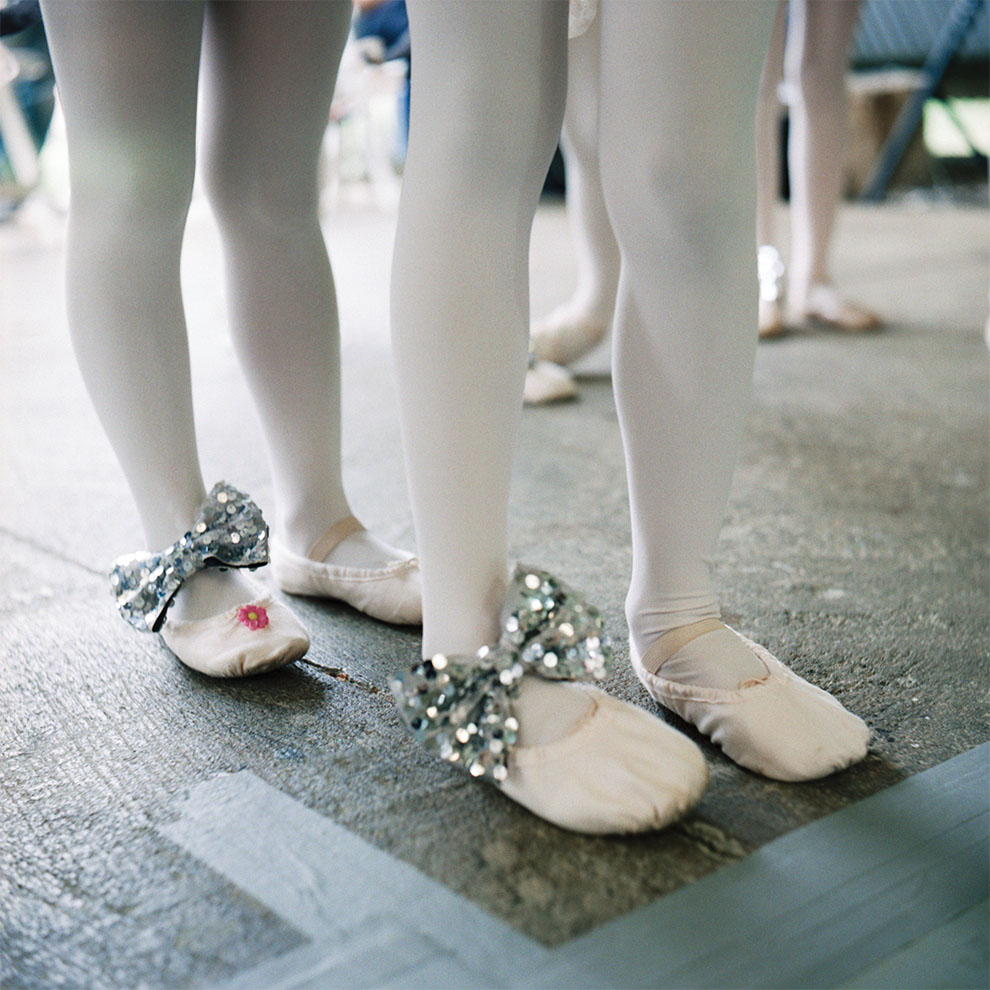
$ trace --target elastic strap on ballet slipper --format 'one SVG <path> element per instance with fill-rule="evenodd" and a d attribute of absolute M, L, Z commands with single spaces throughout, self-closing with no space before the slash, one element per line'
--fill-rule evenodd
<path fill-rule="evenodd" d="M 323 535 L 316 540 L 307 553 L 309 559 L 316 562 L 323 562 L 342 541 L 352 534 L 366 529 L 358 519 L 352 515 L 339 520 L 329 527 Z"/>
<path fill-rule="evenodd" d="M 641 663 L 648 672 L 654 674 L 658 673 L 663 664 L 684 646 L 704 634 L 724 628 L 724 624 L 719 619 L 709 618 L 672 629 L 655 641 L 642 657 Z"/>

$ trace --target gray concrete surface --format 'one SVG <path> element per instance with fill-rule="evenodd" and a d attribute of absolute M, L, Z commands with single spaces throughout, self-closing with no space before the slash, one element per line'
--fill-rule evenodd
<path fill-rule="evenodd" d="M 225 772 L 245 771 L 448 888 L 543 946 L 556 947 L 746 856 L 763 844 L 986 741 L 987 533 L 987 211 L 905 202 L 897 206 L 844 209 L 836 243 L 838 281 L 889 319 L 884 333 L 861 337 L 806 332 L 760 347 L 749 427 L 720 545 L 718 571 L 727 618 L 865 717 L 876 733 L 869 760 L 836 778 L 804 787 L 764 781 L 735 767 L 707 745 L 713 786 L 688 820 L 661 834 L 631 839 L 595 839 L 564 834 L 428 757 L 403 734 L 382 685 L 387 672 L 417 655 L 416 631 L 389 629 L 329 603 L 296 603 L 314 638 L 308 660 L 289 670 L 247 682 L 218 683 L 184 670 L 156 640 L 135 635 L 113 615 L 103 575 L 110 558 L 140 545 L 136 514 L 80 384 L 64 326 L 59 224 L 30 218 L 0 230 L 3 470 L 0 480 L 0 711 L 0 986 L 212 986 L 305 945 L 306 935 L 166 837 L 176 796 Z M 587 359 L 579 402 L 525 413 L 512 509 L 512 554 L 543 565 L 594 594 L 617 641 L 617 668 L 609 688 L 650 708 L 627 666 L 622 601 L 630 562 L 622 456 L 602 353 Z M 345 328 L 345 470 L 355 512 L 384 536 L 412 546 L 387 343 L 387 264 L 393 220 L 387 215 L 351 207 L 327 218 Z M 226 477 L 269 504 L 271 491 L 254 416 L 226 341 L 215 233 L 200 203 L 192 214 L 184 269 L 202 457 L 208 479 Z M 573 277 L 561 207 L 547 203 L 537 216 L 533 258 L 533 311 L 543 312 L 567 293 Z"/>

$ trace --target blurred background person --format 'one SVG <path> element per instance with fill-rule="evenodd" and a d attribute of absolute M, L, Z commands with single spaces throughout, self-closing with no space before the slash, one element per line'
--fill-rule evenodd
<path fill-rule="evenodd" d="M 868 331 L 881 325 L 877 314 L 844 298 L 828 278 L 828 251 L 842 191 L 847 114 L 845 79 L 852 39 L 860 8 L 860 0 L 784 0 L 779 4 L 770 45 L 761 80 L 757 114 L 758 191 L 757 232 L 760 297 L 758 331 L 761 338 L 777 337 L 789 326 L 822 324 L 846 331 Z M 785 289 L 785 264 L 775 228 L 774 215 L 780 181 L 780 116 L 783 104 L 789 111 L 787 157 L 790 194 L 790 265 Z"/>

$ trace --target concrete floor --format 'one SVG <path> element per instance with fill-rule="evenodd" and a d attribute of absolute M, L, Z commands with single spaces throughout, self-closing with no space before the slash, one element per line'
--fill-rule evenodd
<path fill-rule="evenodd" d="M 3 470 L 0 480 L 0 645 L 0 987 L 206 986 L 262 978 L 267 965 L 349 940 L 354 952 L 411 952 L 397 923 L 355 935 L 344 904 L 333 918 L 320 908 L 321 843 L 417 873 L 422 913 L 447 896 L 476 932 L 492 925 L 490 963 L 522 935 L 525 953 L 565 946 L 720 869 L 747 862 L 756 849 L 985 743 L 988 624 L 987 495 L 987 212 L 907 200 L 895 206 L 844 208 L 835 244 L 839 284 L 889 320 L 883 333 L 859 337 L 808 331 L 760 347 L 749 427 L 719 549 L 718 573 L 727 619 L 862 715 L 875 731 L 871 755 L 863 764 L 827 781 L 803 786 L 767 782 L 737 768 L 706 743 L 713 785 L 690 818 L 661 834 L 626 840 L 566 835 L 425 755 L 404 735 L 382 685 L 388 672 L 418 655 L 416 631 L 383 627 L 332 603 L 295 602 L 314 637 L 308 660 L 284 672 L 244 682 L 212 682 L 181 667 L 155 638 L 139 636 L 113 616 L 104 580 L 108 561 L 142 542 L 122 477 L 94 418 L 72 358 L 63 316 L 61 224 L 37 210 L 0 230 Z M 512 506 L 512 553 L 593 592 L 618 643 L 614 693 L 653 708 L 628 669 L 622 604 L 630 557 L 622 457 L 604 353 L 586 359 L 579 402 L 525 412 Z M 380 535 L 412 547 L 387 336 L 387 267 L 393 214 L 351 204 L 326 220 L 344 326 L 345 470 L 353 508 Z M 184 270 L 202 458 L 207 479 L 227 478 L 270 506 L 271 489 L 252 410 L 227 341 L 215 233 L 201 202 L 191 216 Z M 254 885 L 252 869 L 225 865 L 255 807 L 272 811 L 271 848 L 292 852 L 289 872 L 311 912 L 283 910 Z M 574 278 L 562 207 L 548 202 L 538 213 L 533 249 L 533 310 L 541 313 L 565 296 Z M 397 880 L 381 865 L 352 896 L 379 896 Z M 242 848 L 261 876 L 269 865 L 264 847 Z M 223 817 L 243 794 L 256 795 L 238 815 Z M 454 969 L 434 981 L 458 985 Z"/>

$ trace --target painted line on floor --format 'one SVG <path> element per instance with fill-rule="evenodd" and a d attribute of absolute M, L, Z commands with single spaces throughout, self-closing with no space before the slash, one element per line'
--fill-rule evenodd
<path fill-rule="evenodd" d="M 194 787 L 177 807 L 179 819 L 159 830 L 300 931 L 331 950 L 331 957 L 320 962 L 320 952 L 307 947 L 290 954 L 295 958 L 272 961 L 278 972 L 268 973 L 266 966 L 237 978 L 234 986 L 294 986 L 293 965 L 328 976 L 337 969 L 351 970 L 377 936 L 387 940 L 392 948 L 401 941 L 408 952 L 382 970 L 368 969 L 362 984 L 337 980 L 337 985 L 381 986 L 402 972 L 403 964 L 414 970 L 425 962 L 448 969 L 455 985 L 487 985 L 492 979 L 508 985 L 522 966 L 534 971 L 548 962 L 548 950 L 411 866 L 389 855 L 247 772 L 221 775 Z"/>
<path fill-rule="evenodd" d="M 954 919 L 988 897 L 987 792 L 988 743 L 768 843 L 743 860 L 551 951 L 447 888 L 246 772 L 220 776 L 197 786 L 177 806 L 179 820 L 161 827 L 161 832 L 312 939 L 302 947 L 240 974 L 231 985 L 242 988 L 450 986 L 601 987 L 836 986 Z"/>

